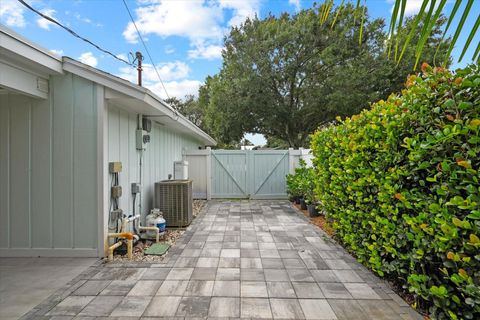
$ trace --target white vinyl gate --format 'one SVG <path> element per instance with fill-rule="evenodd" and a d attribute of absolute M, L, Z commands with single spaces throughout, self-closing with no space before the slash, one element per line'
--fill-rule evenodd
<path fill-rule="evenodd" d="M 213 150 L 208 149 L 186 152 L 186 159 L 189 163 L 189 177 L 193 182 L 193 197 L 199 199 L 221 198 L 282 199 L 287 198 L 286 187 L 286 175 L 294 170 L 298 163 L 298 159 L 303 158 L 308 161 L 311 156 L 307 150 Z"/>

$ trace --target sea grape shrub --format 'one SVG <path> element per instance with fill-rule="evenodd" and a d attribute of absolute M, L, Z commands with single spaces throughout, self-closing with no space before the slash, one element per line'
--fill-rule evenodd
<path fill-rule="evenodd" d="M 429 309 L 431 316 L 438 319 L 480 319 L 480 94 L 480 76 L 478 64 L 453 72 L 440 68 L 433 68 L 424 64 L 420 75 L 409 75 L 404 90 L 398 95 L 391 95 L 387 100 L 374 103 L 371 108 L 315 133 L 312 138 L 315 174 L 315 193 L 341 241 L 366 265 L 380 275 L 398 279 L 417 299 L 416 306 Z"/>
<path fill-rule="evenodd" d="M 287 183 L 287 191 L 290 196 L 295 197 L 305 197 L 311 198 L 313 195 L 313 190 L 315 186 L 314 181 L 313 168 L 307 167 L 306 163 L 303 159 L 299 159 L 299 166 L 295 169 L 294 174 L 288 174 L 286 179 Z"/>

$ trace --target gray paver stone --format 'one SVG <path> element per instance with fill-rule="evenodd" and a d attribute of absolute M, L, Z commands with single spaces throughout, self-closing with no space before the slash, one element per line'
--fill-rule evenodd
<path fill-rule="evenodd" d="M 222 317 L 229 318 L 240 317 L 240 298 L 217 297 L 213 297 L 211 300 L 208 315 L 209 317 L 222 318 Z"/>
<path fill-rule="evenodd" d="M 269 300 L 261 298 L 241 298 L 241 318 L 252 318 L 271 319 L 272 317 Z"/>
<path fill-rule="evenodd" d="M 209 309 L 211 297 L 183 297 L 180 302 L 176 314 L 177 316 L 194 317 L 207 317 Z"/>
<path fill-rule="evenodd" d="M 270 303 L 273 317 L 275 319 L 305 319 L 304 315 L 298 300 L 294 299 L 270 299 Z"/>
<path fill-rule="evenodd" d="M 337 318 L 333 310 L 328 303 L 327 300 L 321 299 L 300 299 L 299 302 L 300 304 L 306 319 L 332 320 Z"/>

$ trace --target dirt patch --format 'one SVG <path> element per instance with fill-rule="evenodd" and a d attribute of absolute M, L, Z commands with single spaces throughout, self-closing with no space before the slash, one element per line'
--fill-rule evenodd
<path fill-rule="evenodd" d="M 161 256 L 149 255 L 145 255 L 144 251 L 153 244 L 155 243 L 155 241 L 147 240 L 141 240 L 136 243 L 133 249 L 133 259 L 129 260 L 124 252 L 127 249 L 121 247 L 120 249 L 121 254 L 117 252 L 114 256 L 112 262 L 127 262 L 131 261 L 138 262 L 158 262 L 163 260 L 166 255 L 168 255 L 168 250 L 165 255 Z M 159 239 L 161 243 L 167 243 L 173 246 L 177 240 L 181 237 L 185 230 L 184 228 L 169 228 L 167 227 L 164 237 Z M 194 220 L 201 211 L 208 201 L 202 200 L 193 200 L 193 211 L 192 213 Z"/>

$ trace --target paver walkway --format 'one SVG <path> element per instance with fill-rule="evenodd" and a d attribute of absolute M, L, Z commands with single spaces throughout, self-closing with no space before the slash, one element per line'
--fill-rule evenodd
<path fill-rule="evenodd" d="M 153 317 L 173 319 L 207 318 L 338 319 L 422 319 L 419 315 L 400 299 L 385 283 L 359 264 L 338 245 L 333 242 L 319 229 L 311 224 L 294 208 L 286 201 L 212 201 L 171 250 L 164 261 L 154 264 L 97 264 L 75 279 L 62 291 L 31 311 L 26 318 L 45 319 L 78 319 L 129 317 L 124 319 L 146 319 Z"/>

